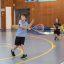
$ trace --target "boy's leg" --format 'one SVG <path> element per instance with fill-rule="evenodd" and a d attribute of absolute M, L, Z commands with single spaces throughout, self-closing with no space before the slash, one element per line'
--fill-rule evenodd
<path fill-rule="evenodd" d="M 22 43 L 21 47 L 23 51 L 23 54 L 27 53 L 26 52 L 24 45 Z"/>
<path fill-rule="evenodd" d="M 57 40 L 57 34 L 55 34 L 54 40 Z"/>
<path fill-rule="evenodd" d="M 14 46 L 14 47 L 11 51 L 12 56 L 15 56 L 14 50 L 15 51 L 18 47 L 19 46 Z"/>
<path fill-rule="evenodd" d="M 25 48 L 23 44 L 22 43 L 21 47 L 23 51 L 23 54 L 21 58 L 26 58 L 27 56 Z"/>
<path fill-rule="evenodd" d="M 55 34 L 55 40 L 60 40 L 60 35 L 59 34 Z"/>
<path fill-rule="evenodd" d="M 60 40 L 60 35 L 57 35 L 57 39 Z"/>
<path fill-rule="evenodd" d="M 13 49 L 11 50 L 14 51 L 19 47 L 15 45 Z"/>

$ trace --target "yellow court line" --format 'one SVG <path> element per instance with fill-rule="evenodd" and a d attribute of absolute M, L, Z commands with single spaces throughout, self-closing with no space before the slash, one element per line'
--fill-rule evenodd
<path fill-rule="evenodd" d="M 34 60 L 43 56 L 49 53 L 53 50 L 54 47 L 55 49 L 55 46 L 52 41 L 49 40 L 44 38 L 34 36 L 30 36 L 34 38 L 44 39 L 45 41 L 49 41 L 48 42 L 51 46 L 51 48 L 47 51 L 44 53 L 40 55 L 29 59 L 24 61 L 25 62 L 18 62 L 15 64 L 22 64 L 26 62 Z"/>
<path fill-rule="evenodd" d="M 13 46 L 9 44 L 5 44 L 4 46 L 1 46 L 2 45 L 4 44 L 0 43 L 1 45 L 0 46 L 1 47 L 13 48 L 11 47 Z M 0 58 L 0 61 L 8 60 L 13 58 L 12 55 L 11 57 L 5 58 Z M 17 50 L 20 50 L 20 53 L 15 56 L 16 57 L 21 56 L 19 55 L 23 54 L 22 49 L 17 48 L 19 49 Z"/>

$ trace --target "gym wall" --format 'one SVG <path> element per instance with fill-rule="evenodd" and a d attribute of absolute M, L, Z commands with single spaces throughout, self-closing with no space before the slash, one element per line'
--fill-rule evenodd
<path fill-rule="evenodd" d="M 35 20 L 35 24 L 41 23 L 48 26 L 52 26 L 55 21 L 55 18 L 58 17 L 63 25 L 64 21 L 64 0 L 57 0 L 53 2 L 26 2 L 23 0 L 1 0 L 2 2 L 1 1 L 2 7 L 3 9 L 4 7 L 4 9 L 9 6 L 11 7 L 11 14 L 12 18 L 11 22 L 13 26 L 14 22 L 14 9 L 21 9 L 30 8 L 30 19 L 34 19 Z M 4 29 L 6 29 L 6 15 L 5 11 L 2 11 L 1 14 L 2 14 L 2 18 L 1 27 Z"/>
<path fill-rule="evenodd" d="M 64 16 L 64 0 L 58 0 L 51 2 L 24 2 L 24 0 L 20 1 L 22 0 L 15 0 L 15 6 L 16 4 L 15 8 L 17 9 L 24 8 L 30 8 L 30 18 L 33 19 L 31 18 L 35 19 L 35 24 L 41 23 L 48 26 L 52 26 L 55 21 L 56 17 L 58 17 L 60 19 L 61 23 L 64 23 L 64 18 L 63 20 Z"/>

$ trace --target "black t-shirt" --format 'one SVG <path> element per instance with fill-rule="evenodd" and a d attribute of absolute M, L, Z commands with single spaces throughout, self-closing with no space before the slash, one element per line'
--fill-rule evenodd
<path fill-rule="evenodd" d="M 54 25 L 56 29 L 60 29 L 58 28 L 62 25 L 59 23 L 55 23 Z"/>

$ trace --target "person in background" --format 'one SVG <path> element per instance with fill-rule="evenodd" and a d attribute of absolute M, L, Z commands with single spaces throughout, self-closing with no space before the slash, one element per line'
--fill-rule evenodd
<path fill-rule="evenodd" d="M 60 22 L 58 18 L 56 18 L 56 20 L 54 24 L 54 36 L 55 34 L 54 40 L 59 40 L 60 32 L 61 23 Z"/>

